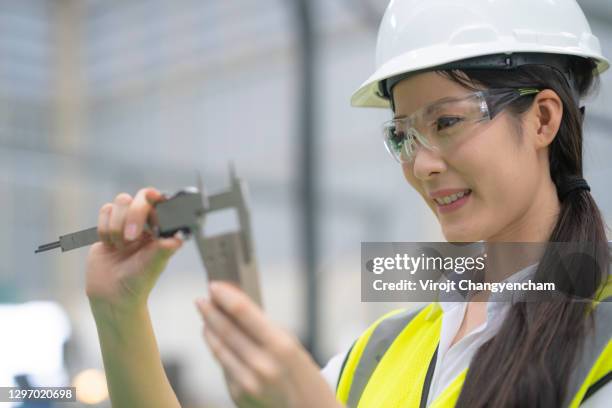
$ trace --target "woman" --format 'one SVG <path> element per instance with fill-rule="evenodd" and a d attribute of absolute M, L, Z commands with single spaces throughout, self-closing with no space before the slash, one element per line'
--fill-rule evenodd
<path fill-rule="evenodd" d="M 391 2 L 380 26 L 377 51 L 378 70 L 353 96 L 353 105 L 391 107 L 395 117 L 384 126 L 385 144 L 399 162 L 407 180 L 433 210 L 448 241 L 521 242 L 607 242 L 603 220 L 582 176 L 582 114 L 579 103 L 608 65 L 576 1 L 518 0 L 415 0 Z M 235 404 L 242 407 L 433 406 L 437 407 L 532 406 L 605 406 L 612 396 L 611 303 L 559 301 L 544 302 L 432 304 L 415 312 L 394 312 L 381 318 L 357 339 L 350 351 L 334 357 L 322 373 L 293 335 L 275 326 L 243 292 L 223 282 L 210 284 L 210 299 L 196 301 L 205 322 L 204 339 L 223 368 Z M 115 407 L 179 407 L 162 368 L 146 304 L 149 293 L 169 258 L 182 244 L 178 238 L 152 240 L 143 233 L 143 224 L 162 194 L 149 187 L 132 196 L 121 194 L 100 209 L 98 230 L 103 242 L 92 246 L 88 259 L 87 292 L 98 329 L 111 398 Z M 601 300 L 612 294 L 608 280 L 609 251 L 597 252 L 598 265 L 606 265 L 604 272 L 584 268 L 569 272 L 585 284 L 588 295 Z M 537 280 L 561 280 L 545 256 L 533 271 Z"/>

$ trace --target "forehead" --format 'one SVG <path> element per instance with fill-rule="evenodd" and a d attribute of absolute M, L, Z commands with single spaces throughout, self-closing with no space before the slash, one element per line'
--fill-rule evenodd
<path fill-rule="evenodd" d="M 472 92 L 459 84 L 435 72 L 427 72 L 417 74 L 403 80 L 393 87 L 393 95 L 395 106 L 395 112 L 397 116 L 409 115 L 418 109 L 428 104 L 440 99 L 450 97 L 460 97 Z"/>

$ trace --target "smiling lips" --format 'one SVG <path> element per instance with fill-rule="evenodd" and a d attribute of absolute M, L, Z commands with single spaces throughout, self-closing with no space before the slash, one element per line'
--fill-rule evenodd
<path fill-rule="evenodd" d="M 448 204 L 464 196 L 464 195 L 468 195 L 473 191 L 468 188 L 447 188 L 447 189 L 435 191 L 429 194 L 429 197 L 441 205 Z"/>
<path fill-rule="evenodd" d="M 460 207 L 466 202 L 472 191 L 471 189 L 442 189 L 434 192 L 430 194 L 430 198 L 434 200 L 437 205 L 438 210 L 441 212 L 446 212 L 454 210 Z"/>

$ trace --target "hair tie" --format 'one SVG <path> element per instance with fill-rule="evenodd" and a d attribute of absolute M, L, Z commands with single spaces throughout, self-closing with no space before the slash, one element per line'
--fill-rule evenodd
<path fill-rule="evenodd" d="M 561 201 L 564 201 L 567 196 L 571 193 L 578 190 L 585 190 L 590 191 L 590 187 L 587 182 L 583 178 L 579 177 L 580 178 L 572 178 L 565 181 L 561 183 L 561 184 L 558 188 L 558 194 Z"/>

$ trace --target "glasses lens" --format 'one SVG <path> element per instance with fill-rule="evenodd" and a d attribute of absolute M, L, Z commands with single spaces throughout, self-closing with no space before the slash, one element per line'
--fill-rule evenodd
<path fill-rule="evenodd" d="M 427 134 L 430 135 L 443 137 L 452 135 L 458 133 L 465 128 L 465 125 L 474 120 L 482 118 L 481 98 L 473 97 L 463 99 L 439 103 L 435 106 L 427 110 L 423 116 L 423 125 L 427 130 Z"/>
<path fill-rule="evenodd" d="M 486 103 L 480 94 L 474 94 L 466 98 L 443 101 L 432 105 L 425 108 L 416 122 L 416 127 L 420 134 L 424 140 L 423 145 L 431 150 L 435 150 L 448 151 L 453 149 L 463 142 L 469 135 L 473 134 L 473 128 L 475 124 L 485 119 L 487 110 Z"/>
<path fill-rule="evenodd" d="M 393 120 L 386 123 L 383 128 L 383 132 L 384 142 L 387 150 L 393 157 L 399 163 L 412 161 L 414 154 L 416 145 L 416 139 L 413 128 L 406 128 L 406 127 L 402 120 Z"/>
<path fill-rule="evenodd" d="M 385 123 L 383 132 L 385 144 L 390 154 L 400 163 L 413 162 L 419 145 L 431 150 L 440 150 L 444 151 L 451 149 L 463 140 L 466 135 L 470 134 L 471 126 L 477 121 L 485 118 L 486 105 L 482 99 L 476 96 L 466 98 L 441 101 L 425 107 L 407 118 L 396 119 Z"/>

